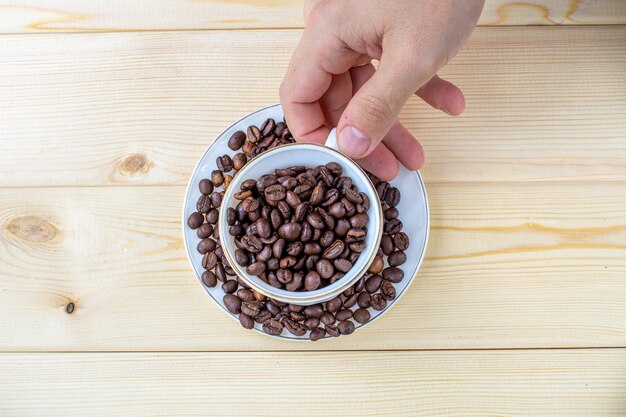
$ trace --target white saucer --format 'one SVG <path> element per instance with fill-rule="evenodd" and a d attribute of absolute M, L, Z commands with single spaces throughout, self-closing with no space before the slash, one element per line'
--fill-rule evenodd
<path fill-rule="evenodd" d="M 404 279 L 399 284 L 394 284 L 397 295 L 394 300 L 388 301 L 386 309 L 382 311 L 376 311 L 370 308 L 371 319 L 365 325 L 354 322 L 357 331 L 376 320 L 392 307 L 406 291 L 415 278 L 425 254 L 429 230 L 429 211 L 426 191 L 420 174 L 415 171 L 409 171 L 401 165 L 398 177 L 389 183 L 401 191 L 401 202 L 397 207 L 399 211 L 399 218 L 403 223 L 403 230 L 409 237 L 411 246 L 405 251 L 407 258 L 406 263 L 400 267 L 404 272 Z M 202 255 L 195 250 L 199 241 L 195 230 L 191 230 L 187 225 L 187 219 L 196 209 L 196 203 L 200 196 L 198 185 L 201 179 L 210 178 L 211 173 L 216 167 L 216 157 L 234 152 L 227 146 L 227 141 L 234 132 L 241 130 L 245 132 L 248 126 L 254 124 L 259 126 L 269 117 L 279 121 L 283 119 L 282 107 L 278 104 L 257 111 L 238 121 L 223 132 L 207 149 L 195 167 L 187 187 L 182 216 L 182 224 L 185 248 L 190 263 L 202 288 L 223 310 L 239 324 L 238 317 L 230 313 L 225 307 L 223 301 L 224 293 L 219 282 L 215 288 L 208 288 L 202 284 L 201 275 L 204 271 L 201 265 Z M 257 323 L 254 329 L 264 335 L 281 339 L 309 341 L 308 334 L 300 337 L 292 335 L 285 329 L 281 336 L 270 336 L 262 331 L 262 325 Z M 325 339 L 333 338 L 326 335 Z"/>

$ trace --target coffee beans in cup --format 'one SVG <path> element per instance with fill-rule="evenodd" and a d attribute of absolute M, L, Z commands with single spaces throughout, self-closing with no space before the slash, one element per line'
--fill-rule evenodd
<path fill-rule="evenodd" d="M 202 179 L 198 185 L 201 194 L 194 213 L 187 218 L 187 226 L 198 233 L 197 249 L 202 256 L 201 265 L 205 270 L 201 281 L 206 287 L 222 293 L 225 309 L 238 318 L 244 329 L 256 328 L 270 335 L 278 336 L 287 333 L 315 341 L 325 338 L 352 334 L 358 326 L 365 324 L 397 297 L 395 285 L 404 279 L 403 265 L 406 261 L 406 251 L 410 245 L 409 236 L 402 231 L 403 226 L 397 206 L 401 199 L 400 190 L 370 174 L 382 206 L 384 216 L 383 235 L 376 256 L 365 274 L 352 286 L 330 301 L 309 306 L 290 305 L 269 298 L 251 289 L 236 276 L 222 248 L 217 225 L 220 210 L 225 210 L 230 234 L 234 237 L 238 248 L 234 255 L 235 261 L 250 273 L 260 277 L 273 286 L 290 291 L 306 291 L 332 284 L 348 272 L 363 250 L 368 224 L 367 212 L 370 202 L 365 194 L 356 189 L 349 178 L 342 176 L 342 166 L 334 163 L 316 167 L 282 167 L 260 178 L 246 179 L 236 194 L 238 202 L 235 207 L 221 207 L 224 191 L 237 173 L 250 159 L 274 147 L 295 142 L 285 122 L 268 119 L 260 126 L 251 126 L 245 131 L 235 132 L 227 141 L 232 154 L 219 155 L 209 178 Z"/>

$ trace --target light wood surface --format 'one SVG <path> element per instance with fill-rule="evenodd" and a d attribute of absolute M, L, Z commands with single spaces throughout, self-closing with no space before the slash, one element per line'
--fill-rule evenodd
<path fill-rule="evenodd" d="M 182 30 L 262 28 L 299 28 L 304 26 L 302 15 L 304 0 L 132 0 L 87 1 L 77 0 L 22 0 L 17 3 L 4 0 L 0 4 L 0 33 L 28 33 L 88 31 L 93 32 L 114 31 Z M 621 24 L 626 22 L 626 3 L 622 0 L 535 0 L 524 2 L 501 0 L 486 0 L 484 10 L 479 25 L 570 25 L 593 24 Z"/>
<path fill-rule="evenodd" d="M 623 416 L 626 412 L 624 394 L 626 390 L 625 355 L 623 350 L 600 349 L 585 351 L 578 350 L 453 352 L 248 353 L 244 355 L 234 353 L 94 354 L 0 354 L 0 391 L 0 414 L 14 416 L 67 416 L 69 409 L 82 416 L 181 416 L 200 415 L 223 416 L 243 415 L 250 416 L 566 416 Z"/>
<path fill-rule="evenodd" d="M 564 183 L 435 184 L 429 188 L 432 224 L 428 255 L 417 279 L 404 298 L 380 320 L 353 336 L 316 344 L 288 343 L 249 333 L 224 314 L 201 290 L 184 256 L 179 213 L 185 187 L 29 188 L 4 189 L 0 197 L 0 257 L 6 261 L 0 272 L 0 312 L 6 337 L 0 338 L 0 349 L 45 351 L 114 350 L 181 350 L 424 349 L 626 346 L 626 214 L 625 183 Z M 64 306 L 74 301 L 75 312 L 68 316 Z"/>
<path fill-rule="evenodd" d="M 441 74 L 464 88 L 469 109 L 461 118 L 448 118 L 413 99 L 400 117 L 423 143 L 428 161 L 423 173 L 428 186 L 432 228 L 426 261 L 411 289 L 384 317 L 354 335 L 316 344 L 283 342 L 246 331 L 214 305 L 198 285 L 182 249 L 180 213 L 186 182 L 203 149 L 231 122 L 257 108 L 278 102 L 277 88 L 302 28 L 302 0 L 113 0 L 105 2 L 69 0 L 0 1 L 0 376 L 0 416 L 270 416 L 304 415 L 417 416 L 625 416 L 626 412 L 626 25 L 626 3 L 622 0 L 535 0 L 528 2 L 488 0 L 477 31 L 465 49 Z M 64 310 L 70 301 L 76 305 L 71 315 Z"/>
<path fill-rule="evenodd" d="M 92 34 L 61 34 L 46 36 L 5 35 L 0 50 L 0 109 L 1 143 L 0 186 L 185 184 L 202 150 L 228 125 L 253 110 L 278 102 L 278 86 L 301 31 L 276 31 Z M 428 162 L 423 171 L 426 181 L 569 181 L 626 180 L 626 70 L 626 26 L 586 27 L 479 28 L 465 50 L 441 73 L 464 88 L 468 107 L 465 115 L 455 119 L 428 108 L 416 99 L 410 102 L 400 117 L 424 144 Z"/>

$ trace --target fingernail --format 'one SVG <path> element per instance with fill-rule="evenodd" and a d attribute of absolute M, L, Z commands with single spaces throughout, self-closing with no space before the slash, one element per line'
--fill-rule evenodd
<path fill-rule="evenodd" d="M 341 151 L 351 156 L 358 157 L 366 153 L 370 147 L 371 143 L 370 139 L 365 136 L 361 131 L 351 126 L 346 126 L 341 132 L 338 144 Z"/>

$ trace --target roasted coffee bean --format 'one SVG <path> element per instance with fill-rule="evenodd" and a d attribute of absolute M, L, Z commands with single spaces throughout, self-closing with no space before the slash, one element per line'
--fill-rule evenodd
<path fill-rule="evenodd" d="M 347 288 L 342 294 L 346 297 L 351 297 L 354 293 L 354 286 Z M 344 302 L 344 307 L 345 305 L 345 300 Z"/>
<path fill-rule="evenodd" d="M 263 323 L 263 331 L 269 335 L 278 336 L 282 333 L 284 326 L 284 325 L 277 320 L 273 319 L 269 319 Z"/>
<path fill-rule="evenodd" d="M 282 256 L 283 252 L 285 248 L 285 243 L 286 245 L 285 239 L 279 238 L 281 239 L 277 239 L 272 248 L 272 252 L 274 256 L 275 257 L 280 259 Z"/>
<path fill-rule="evenodd" d="M 342 308 L 343 302 L 340 296 L 338 296 L 334 298 L 328 301 L 327 300 L 326 307 L 327 311 L 331 313 L 334 313 L 338 311 Z"/>
<path fill-rule="evenodd" d="M 361 242 L 350 243 L 349 246 L 350 250 L 353 252 L 357 253 L 357 254 L 362 252 L 365 248 L 366 245 L 365 242 L 361 241 Z"/>
<path fill-rule="evenodd" d="M 266 309 L 263 309 L 254 320 L 258 323 L 264 323 L 268 320 L 272 318 L 272 316 L 270 312 Z"/>
<path fill-rule="evenodd" d="M 383 279 L 381 275 L 377 274 L 375 274 L 366 279 L 365 286 L 366 291 L 371 294 L 375 293 L 380 287 Z"/>
<path fill-rule="evenodd" d="M 266 238 L 259 238 L 260 241 L 264 244 L 269 245 L 273 245 L 278 239 L 278 238 L 277 234 L 273 233 L 268 237 Z"/>
<path fill-rule="evenodd" d="M 247 158 L 245 154 L 243 153 L 238 153 L 233 156 L 232 161 L 233 159 L 233 166 L 234 170 L 238 171 L 242 169 L 245 165 L 247 162 Z"/>
<path fill-rule="evenodd" d="M 371 308 L 372 308 L 377 311 L 381 311 L 385 309 L 387 305 L 387 301 L 382 294 L 378 293 L 377 293 L 371 296 Z"/>
<path fill-rule="evenodd" d="M 340 191 L 335 188 L 331 188 L 326 191 L 323 199 L 321 205 L 325 207 L 329 206 L 333 204 L 339 200 L 340 196 L 339 192 Z"/>
<path fill-rule="evenodd" d="M 296 336 L 303 336 L 306 334 L 307 330 L 304 325 L 303 325 L 292 319 L 293 320 L 286 320 L 284 323 L 285 328 L 291 333 Z"/>
<path fill-rule="evenodd" d="M 337 324 L 337 328 L 342 335 L 348 335 L 353 333 L 355 329 L 355 324 L 351 321 L 341 321 Z"/>
<path fill-rule="evenodd" d="M 257 254 L 256 259 L 257 261 L 266 262 L 271 258 L 272 254 L 272 250 L 271 246 L 267 245 Z"/>
<path fill-rule="evenodd" d="M 306 317 L 305 317 L 303 313 L 295 312 L 290 312 L 289 314 L 291 319 L 295 321 L 304 321 Z"/>
<path fill-rule="evenodd" d="M 405 263 L 407 258 L 405 252 L 401 251 L 393 251 L 388 257 L 388 264 L 391 266 L 396 267 L 394 266 L 399 266 Z"/>
<path fill-rule="evenodd" d="M 324 222 L 320 214 L 316 212 L 312 212 L 307 215 L 307 221 L 313 228 L 318 229 L 323 229 L 325 226 Z"/>
<path fill-rule="evenodd" d="M 225 190 L 229 187 L 233 179 L 232 175 L 228 174 L 226 175 L 224 175 L 224 183 L 222 184 L 222 188 Z"/>
<path fill-rule="evenodd" d="M 364 276 L 360 278 L 354 285 L 355 292 L 359 293 L 360 292 L 364 290 L 365 284 L 365 278 Z"/>
<path fill-rule="evenodd" d="M 253 318 L 245 314 L 241 313 L 239 316 L 239 320 L 241 325 L 246 329 L 251 329 L 253 328 L 255 323 Z"/>
<path fill-rule="evenodd" d="M 223 264 L 218 262 L 216 265 L 215 270 L 215 274 L 218 280 L 222 282 L 226 282 L 228 278 L 227 277 Z M 235 285 L 233 292 L 237 288 Z M 235 283 L 236 285 L 236 281 L 232 281 Z"/>
<path fill-rule="evenodd" d="M 285 123 L 283 122 L 277 122 L 274 129 L 274 133 L 277 137 L 281 137 L 283 134 L 283 133 L 287 127 Z"/>
<path fill-rule="evenodd" d="M 260 201 L 255 198 L 251 196 L 243 200 L 241 204 L 244 211 L 249 214 L 249 213 L 253 212 L 259 208 L 260 206 Z"/>
<path fill-rule="evenodd" d="M 334 272 L 334 268 L 330 261 L 329 261 L 325 259 L 322 259 L 317 262 L 316 267 L 317 272 L 319 273 L 322 278 L 326 279 L 330 278 L 333 274 Z"/>
<path fill-rule="evenodd" d="M 254 143 L 248 140 L 246 140 L 243 145 L 241 149 L 244 154 L 248 157 L 251 157 L 253 149 L 256 147 Z"/>
<path fill-rule="evenodd" d="M 237 220 L 237 214 L 234 208 L 230 207 L 227 209 L 226 216 L 227 224 L 230 226 L 234 225 Z"/>
<path fill-rule="evenodd" d="M 258 261 L 256 262 L 251 264 L 246 267 L 246 272 L 251 275 L 256 276 L 257 276 L 263 273 L 266 269 L 266 265 L 264 262 Z"/>
<path fill-rule="evenodd" d="M 237 291 L 237 296 L 243 301 L 251 301 L 255 299 L 252 291 L 248 289 L 242 288 Z"/>
<path fill-rule="evenodd" d="M 210 181 L 212 180 L 204 178 L 200 181 L 199 185 L 199 189 L 202 194 L 207 195 L 211 194 L 214 190 L 214 184 Z"/>
<path fill-rule="evenodd" d="M 350 224 L 352 228 L 359 229 L 364 229 L 367 225 L 369 221 L 369 216 L 365 213 L 360 213 L 353 215 L 350 219 Z"/>
<path fill-rule="evenodd" d="M 353 314 L 353 316 L 354 320 L 361 324 L 365 324 L 366 323 L 370 320 L 371 316 L 368 310 L 364 308 L 358 308 Z"/>
<path fill-rule="evenodd" d="M 285 284 L 290 283 L 293 278 L 293 274 L 291 270 L 285 269 L 279 269 L 276 273 L 277 278 L 280 283 Z"/>
<path fill-rule="evenodd" d="M 341 272 L 338 271 L 334 273 L 329 280 L 329 283 L 332 284 L 336 282 L 342 278 L 345 275 Z"/>
<path fill-rule="evenodd" d="M 254 143 L 261 139 L 262 136 L 260 131 L 258 127 L 253 125 L 247 128 L 247 141 Z"/>
<path fill-rule="evenodd" d="M 302 223 L 305 218 L 310 207 L 310 205 L 307 201 L 296 206 L 294 213 L 294 221 L 300 223 Z"/>
<path fill-rule="evenodd" d="M 295 209 L 301 202 L 300 198 L 298 196 L 295 192 L 291 191 L 286 191 L 285 201 L 288 203 L 291 208 Z"/>
<path fill-rule="evenodd" d="M 292 281 L 287 284 L 286 283 L 285 289 L 288 291 L 296 291 L 302 288 L 302 283 L 304 279 L 303 273 L 297 272 L 293 274 L 293 278 Z"/>
<path fill-rule="evenodd" d="M 275 258 L 271 258 L 267 261 L 266 266 L 267 264 L 267 269 L 271 271 L 274 271 L 279 269 L 279 259 Z"/>
<path fill-rule="evenodd" d="M 384 261 L 382 257 L 383 256 L 376 256 L 372 262 L 368 269 L 368 272 L 374 274 L 380 274 L 382 271 L 384 267 Z"/>
<path fill-rule="evenodd" d="M 260 141 L 257 145 L 258 148 L 264 150 L 268 149 L 275 143 L 276 139 L 276 138 L 273 134 L 269 134 L 271 135 L 267 136 Z"/>
<path fill-rule="evenodd" d="M 207 252 L 204 256 L 202 260 L 202 264 L 203 268 L 208 270 L 212 270 L 215 266 L 217 264 L 218 258 L 215 253 L 216 252 Z"/>
<path fill-rule="evenodd" d="M 324 311 L 322 305 L 320 304 L 313 304 L 315 305 L 306 306 L 303 311 L 304 315 L 309 318 L 313 317 L 314 318 L 320 318 Z"/>
<path fill-rule="evenodd" d="M 395 235 L 393 239 L 395 247 L 400 251 L 404 251 L 408 249 L 410 243 L 409 238 L 407 234 L 403 232 L 400 232 Z"/>
<path fill-rule="evenodd" d="M 397 283 L 401 282 L 404 276 L 404 273 L 402 269 L 395 267 L 388 267 L 383 270 L 382 274 L 383 278 L 393 283 Z"/>
<path fill-rule="evenodd" d="M 353 314 L 351 310 L 346 308 L 346 309 L 341 310 L 335 314 L 336 319 L 340 321 L 347 320 L 352 317 L 352 313 Z M 345 307 L 345 302 L 344 305 Z"/>
<path fill-rule="evenodd" d="M 384 211 L 384 216 L 385 220 L 389 220 L 393 219 L 398 218 L 399 212 L 397 208 L 393 207 L 389 208 Z"/>
<path fill-rule="evenodd" d="M 308 242 L 304 244 L 304 248 L 303 248 L 305 256 L 306 255 L 317 255 L 321 253 L 322 249 L 320 245 L 316 242 Z"/>
<path fill-rule="evenodd" d="M 269 238 L 272 233 L 271 226 L 268 220 L 264 218 L 261 218 L 256 221 L 256 232 L 259 237 L 264 238 Z"/>
<path fill-rule="evenodd" d="M 327 334 L 332 337 L 337 337 L 341 334 L 340 333 L 336 326 L 330 325 L 326 325 L 325 328 Z"/>
<path fill-rule="evenodd" d="M 240 186 L 241 191 L 251 191 L 255 189 L 256 189 L 257 183 L 255 180 L 251 179 L 247 179 L 243 181 Z"/>
<path fill-rule="evenodd" d="M 237 289 L 238 285 L 237 281 L 233 280 L 228 280 L 222 284 L 222 290 L 226 293 L 231 294 L 229 293 L 234 293 Z"/>
<path fill-rule="evenodd" d="M 310 203 L 314 205 L 319 205 L 322 201 L 324 197 L 325 191 L 325 187 L 321 184 L 317 184 L 313 190 L 309 199 Z"/>
<path fill-rule="evenodd" d="M 319 321 L 326 325 L 330 325 L 334 324 L 336 320 L 334 315 L 329 312 L 325 311 L 320 317 Z"/>
<path fill-rule="evenodd" d="M 270 215 L 270 220 L 273 228 L 277 230 L 283 223 L 284 221 L 282 216 L 278 209 L 273 209 Z"/>
<path fill-rule="evenodd" d="M 345 237 L 347 233 L 351 228 L 352 227 L 350 223 L 347 219 L 338 219 L 335 226 L 334 231 L 337 237 Z"/>
<path fill-rule="evenodd" d="M 272 286 L 276 288 L 282 288 L 283 286 L 277 278 L 276 274 L 272 272 L 269 272 L 269 273 L 265 275 L 266 279 L 263 279 Z M 264 275 L 263 274 L 259 276 L 262 280 Z"/>
<path fill-rule="evenodd" d="M 248 218 L 251 222 L 254 222 L 260 218 L 261 218 L 260 211 L 258 208 L 256 210 L 252 211 L 247 214 Z"/>
<path fill-rule="evenodd" d="M 207 222 L 213 225 L 215 225 L 217 222 L 219 218 L 219 212 L 217 209 L 213 208 L 206 214 L 206 218 Z"/>
<path fill-rule="evenodd" d="M 380 290 L 380 292 L 383 296 L 384 298 L 388 300 L 392 300 L 396 298 L 396 292 L 395 288 L 392 283 L 386 280 L 383 280 Z"/>
<path fill-rule="evenodd" d="M 335 226 L 335 218 L 331 215 L 322 209 L 320 208 L 318 211 L 324 222 L 326 226 L 329 230 L 333 230 Z"/>
<path fill-rule="evenodd" d="M 211 251 L 215 250 L 216 244 L 214 240 L 209 238 L 201 240 L 198 244 L 197 247 L 198 252 L 203 255 L 210 251 Z"/>
<path fill-rule="evenodd" d="M 189 217 L 187 222 L 188 226 L 192 229 L 197 229 L 203 224 L 204 220 L 204 216 L 199 212 L 193 212 Z"/>
<path fill-rule="evenodd" d="M 356 305 L 359 293 L 354 293 L 344 301 L 344 307 L 347 308 L 351 308 Z"/>
<path fill-rule="evenodd" d="M 229 234 L 232 236 L 237 236 L 243 233 L 243 229 L 241 225 L 239 224 L 235 224 L 229 227 Z"/>
<path fill-rule="evenodd" d="M 312 330 L 311 331 L 309 335 L 309 339 L 312 341 L 317 341 L 323 338 L 325 338 L 324 337 L 326 333 L 325 329 L 319 327 Z"/>
<path fill-rule="evenodd" d="M 385 199 L 385 203 L 391 207 L 395 207 L 399 204 L 401 197 L 400 191 L 395 187 L 390 187 L 386 192 Z"/>
<path fill-rule="evenodd" d="M 394 249 L 394 245 L 393 238 L 389 235 L 384 233 L 381 239 L 380 247 L 385 255 L 388 255 L 392 253 Z"/>
<path fill-rule="evenodd" d="M 257 190 L 262 193 L 269 187 L 277 184 L 278 182 L 277 177 L 274 175 L 263 175 L 257 180 L 255 185 Z"/>
<path fill-rule="evenodd" d="M 384 227 L 384 231 L 388 234 L 393 235 L 401 231 L 403 226 L 402 222 L 398 219 L 394 219 L 388 220 Z"/>
<path fill-rule="evenodd" d="M 199 197 L 196 206 L 197 211 L 201 213 L 208 213 L 212 206 L 211 197 L 211 195 L 204 195 L 204 194 Z"/>
<path fill-rule="evenodd" d="M 289 241 L 293 241 L 297 240 L 300 236 L 302 229 L 301 224 L 297 223 L 286 223 L 281 226 L 278 231 L 278 236 Z"/>
<path fill-rule="evenodd" d="M 201 278 L 204 285 L 210 288 L 215 287 L 217 284 L 217 279 L 214 273 L 208 270 L 203 272 Z"/>
<path fill-rule="evenodd" d="M 266 188 L 264 192 L 265 199 L 277 202 L 281 200 L 285 199 L 285 197 L 287 192 L 284 186 L 280 184 L 275 184 Z"/>
<path fill-rule="evenodd" d="M 225 306 L 228 310 L 229 311 L 234 314 L 239 314 L 241 311 L 241 307 L 242 303 L 240 299 L 236 296 L 233 294 L 225 294 L 224 298 L 223 296 L 223 301 Z"/>
<path fill-rule="evenodd" d="M 217 158 L 216 161 L 217 168 L 221 171 L 225 173 L 230 171 L 233 169 L 233 165 L 231 157 L 228 155 L 222 155 Z"/>
<path fill-rule="evenodd" d="M 376 190 L 379 197 L 381 201 L 385 201 L 385 199 L 386 193 L 389 187 L 389 183 L 385 181 L 380 181 L 376 186 Z"/>
<path fill-rule="evenodd" d="M 213 207 L 218 208 L 220 207 L 223 199 L 223 194 L 221 193 L 213 192 L 210 197 Z"/>
<path fill-rule="evenodd" d="M 340 240 L 336 240 L 322 253 L 322 258 L 329 260 L 333 260 L 338 258 L 341 255 L 345 248 L 344 242 Z M 322 246 L 326 246 L 322 241 Z M 328 234 L 333 232 L 327 231 Z M 346 270 L 341 272 L 347 272 Z"/>
<path fill-rule="evenodd" d="M 304 325 L 308 330 L 312 330 L 311 331 L 318 327 L 320 323 L 320 320 L 316 318 L 308 318 L 304 321 Z"/>
<path fill-rule="evenodd" d="M 279 307 L 275 304 L 269 301 L 265 303 L 265 306 L 270 313 L 274 316 L 278 315 L 281 311 L 281 308 Z"/>
<path fill-rule="evenodd" d="M 289 255 L 282 258 L 279 263 L 280 267 L 284 269 L 291 268 L 298 262 L 297 258 Z"/>
<path fill-rule="evenodd" d="M 304 286 L 305 290 L 309 291 L 313 291 L 317 289 L 321 286 L 321 279 L 320 274 L 314 271 L 310 271 L 305 275 L 304 282 Z"/>
<path fill-rule="evenodd" d="M 285 250 L 288 255 L 293 256 L 297 256 L 301 254 L 303 250 L 303 246 L 304 246 L 302 242 L 292 242 L 287 245 L 286 250 Z"/>
<path fill-rule="evenodd" d="M 312 229 L 312 233 L 311 240 L 316 241 L 320 239 L 321 235 L 322 234 L 321 229 Z"/>
<path fill-rule="evenodd" d="M 241 244 L 246 251 L 253 253 L 257 253 L 261 251 L 264 247 L 263 243 L 259 239 L 259 238 L 253 235 L 244 235 L 240 240 Z"/>
<path fill-rule="evenodd" d="M 310 255 L 306 257 L 305 266 L 309 271 L 314 270 L 316 269 L 316 265 L 320 258 L 319 255 Z"/>
<path fill-rule="evenodd" d="M 358 306 L 365 309 L 370 307 L 371 303 L 371 296 L 369 293 L 364 291 L 358 294 L 357 301 Z"/>
<path fill-rule="evenodd" d="M 231 266 L 224 263 L 224 270 L 227 276 L 235 276 L 236 274 L 234 270 Z"/>
<path fill-rule="evenodd" d="M 342 167 L 339 163 L 335 162 L 330 162 L 325 165 L 325 166 L 332 175 L 337 176 L 341 176 L 343 172 L 343 168 Z"/>
<path fill-rule="evenodd" d="M 218 187 L 222 185 L 224 181 L 224 175 L 222 171 L 218 170 L 213 170 L 211 174 L 211 181 L 213 182 L 214 186 Z"/>
<path fill-rule="evenodd" d="M 354 204 L 360 204 L 364 201 L 362 197 L 357 190 L 353 189 L 347 189 L 344 194 L 347 199 Z"/>
<path fill-rule="evenodd" d="M 302 230 L 300 239 L 303 243 L 306 242 L 310 241 L 313 237 L 313 231 L 318 229 L 313 229 L 311 225 L 307 222 L 306 221 L 302 223 Z"/>
<path fill-rule="evenodd" d="M 246 134 L 242 131 L 237 131 L 229 138 L 228 142 L 228 146 L 230 149 L 235 151 L 240 149 L 244 143 L 246 139 Z"/>
<path fill-rule="evenodd" d="M 264 308 L 264 303 L 255 300 L 253 301 L 246 301 L 242 302 L 241 308 L 241 312 L 253 318 L 257 317 Z"/>
<path fill-rule="evenodd" d="M 198 235 L 198 239 L 205 239 L 213 234 L 213 227 L 212 225 L 208 223 L 204 223 L 203 225 L 198 228 L 198 230 L 196 230 L 196 234 Z"/>
<path fill-rule="evenodd" d="M 352 267 L 352 263 L 349 260 L 345 259 L 336 259 L 333 261 L 333 265 L 335 268 L 337 270 L 344 273 L 348 272 Z"/>
<path fill-rule="evenodd" d="M 342 218 L 346 215 L 346 210 L 344 204 L 341 202 L 336 202 L 329 207 L 328 211 L 330 215 L 337 219 Z"/>
<path fill-rule="evenodd" d="M 346 238 L 346 242 L 351 243 L 364 241 L 366 234 L 364 229 L 355 228 L 351 228 L 347 233 Z"/>

